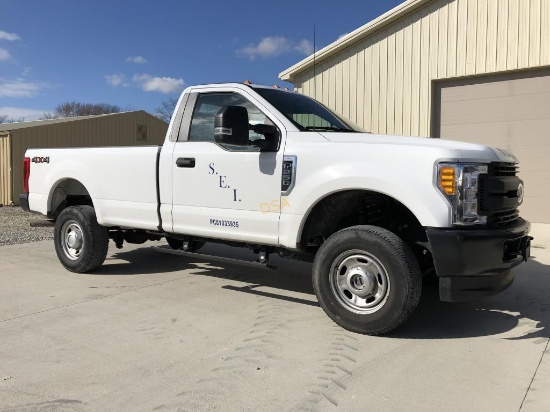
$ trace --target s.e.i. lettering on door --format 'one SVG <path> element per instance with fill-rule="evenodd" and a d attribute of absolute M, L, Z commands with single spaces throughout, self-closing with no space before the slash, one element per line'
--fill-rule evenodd
<path fill-rule="evenodd" d="M 242 200 L 238 197 L 237 188 L 231 188 L 227 175 L 223 175 L 217 171 L 213 162 L 209 164 L 209 175 L 217 176 L 216 182 L 218 189 L 227 189 L 232 195 L 232 200 L 235 202 L 239 202 Z"/>

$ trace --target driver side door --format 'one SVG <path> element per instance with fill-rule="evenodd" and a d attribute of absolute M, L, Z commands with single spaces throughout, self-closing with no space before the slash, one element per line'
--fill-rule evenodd
<path fill-rule="evenodd" d="M 185 109 L 188 124 L 182 126 L 172 157 L 173 177 L 173 203 L 172 207 L 173 229 L 175 233 L 222 239 L 238 240 L 263 244 L 277 245 L 280 211 L 264 205 L 279 204 L 281 197 L 281 182 L 282 174 L 284 129 L 279 132 L 280 143 L 278 151 L 262 152 L 254 145 L 253 141 L 264 137 L 251 132 L 249 138 L 252 143 L 247 146 L 234 146 L 215 143 L 214 135 L 214 117 L 223 106 L 243 106 L 248 110 L 249 123 L 272 123 L 268 116 L 254 103 L 239 93 L 233 92 L 206 92 L 192 94 Z M 187 114 L 192 110 L 191 117 Z"/>

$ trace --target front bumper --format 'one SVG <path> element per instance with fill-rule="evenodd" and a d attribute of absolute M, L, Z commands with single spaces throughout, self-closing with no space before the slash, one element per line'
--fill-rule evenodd
<path fill-rule="evenodd" d="M 529 259 L 531 237 L 529 237 L 530 223 L 520 218 L 513 223 L 502 228 L 474 229 L 452 229 L 426 228 L 436 272 L 439 277 L 439 291 L 441 300 L 454 302 L 467 300 L 496 294 L 504 290 L 512 284 L 514 279 L 512 268 Z"/>

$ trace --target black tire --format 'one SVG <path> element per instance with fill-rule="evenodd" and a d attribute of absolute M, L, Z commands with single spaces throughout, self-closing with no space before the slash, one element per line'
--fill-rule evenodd
<path fill-rule="evenodd" d="M 373 226 L 357 226 L 344 229 L 334 234 L 325 241 L 315 256 L 312 273 L 314 290 L 321 306 L 332 320 L 349 331 L 372 335 L 386 334 L 401 325 L 415 309 L 419 301 L 422 288 L 422 279 L 420 269 L 416 259 L 409 247 L 398 236 L 387 230 Z"/>
<path fill-rule="evenodd" d="M 175 250 L 179 250 L 182 249 L 184 241 L 179 239 L 169 237 L 165 237 L 168 244 L 171 248 Z M 197 251 L 205 245 L 205 242 L 199 241 L 190 241 L 188 246 L 189 247 L 185 250 L 189 252 L 193 252 Z"/>
<path fill-rule="evenodd" d="M 87 205 L 80 205 L 66 208 L 60 214 L 55 223 L 54 236 L 55 249 L 58 257 L 61 263 L 67 270 L 78 273 L 84 273 L 92 271 L 96 269 L 102 265 L 106 257 L 108 249 L 109 237 L 108 230 L 98 224 L 94 208 Z"/>

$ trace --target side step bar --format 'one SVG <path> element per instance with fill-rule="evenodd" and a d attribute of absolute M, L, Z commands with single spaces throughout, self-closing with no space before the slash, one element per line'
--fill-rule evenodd
<path fill-rule="evenodd" d="M 265 263 L 236 259 L 212 255 L 204 254 L 193 252 L 189 252 L 181 250 L 176 250 L 172 249 L 168 246 L 155 246 L 151 248 L 159 252 L 196 258 L 207 260 L 216 261 L 244 266 L 272 270 L 274 270 L 278 267 Z"/>
<path fill-rule="evenodd" d="M 29 223 L 30 227 L 36 228 L 37 227 L 54 227 L 55 225 L 55 221 L 51 220 L 34 220 Z"/>

